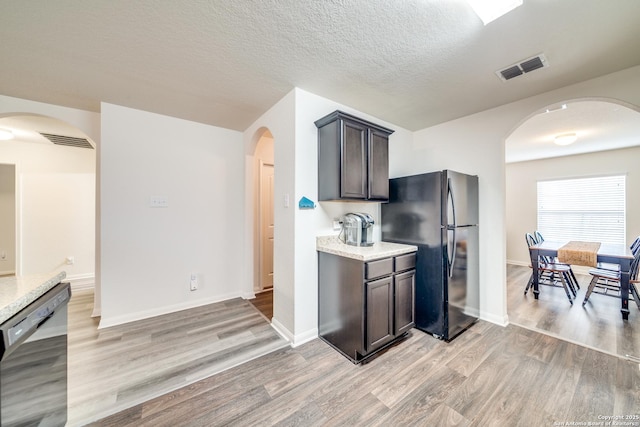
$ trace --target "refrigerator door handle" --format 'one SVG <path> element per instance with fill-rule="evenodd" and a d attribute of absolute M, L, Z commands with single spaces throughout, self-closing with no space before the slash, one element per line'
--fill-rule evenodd
<path fill-rule="evenodd" d="M 453 222 L 452 226 L 457 228 L 457 223 L 456 212 L 454 196 L 451 185 L 451 178 L 448 178 L 447 183 L 447 198 L 448 198 L 447 202 L 448 204 L 450 199 L 450 202 Z"/>
<path fill-rule="evenodd" d="M 448 251 L 450 255 L 448 257 L 450 261 L 448 262 L 449 272 L 448 271 L 450 279 L 453 275 L 453 267 L 455 263 L 456 247 L 456 230 L 457 222 L 454 197 L 451 186 L 451 178 L 447 178 L 447 205 L 450 199 L 450 205 L 451 205 L 453 224 L 451 225 L 447 224 L 447 232 L 452 231 L 453 235 L 453 240 L 451 245 L 448 245 Z"/>
<path fill-rule="evenodd" d="M 455 263 L 456 253 L 456 228 L 448 228 L 447 233 L 451 232 L 453 234 L 453 238 L 451 244 L 448 243 L 448 274 L 449 278 L 453 277 L 453 268 Z"/>

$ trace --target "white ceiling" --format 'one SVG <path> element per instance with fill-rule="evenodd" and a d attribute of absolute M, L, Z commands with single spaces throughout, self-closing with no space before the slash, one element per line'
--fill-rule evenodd
<path fill-rule="evenodd" d="M 595 100 L 583 100 L 550 106 L 534 114 L 523 123 L 507 138 L 505 148 L 505 159 L 506 163 L 602 151 L 623 148 L 640 145 L 640 113 L 626 106 L 614 103 Z M 576 133 L 577 141 L 568 146 L 559 146 L 554 143 L 554 137 L 566 133 Z"/>
<path fill-rule="evenodd" d="M 3 1 L 0 16 L 0 94 L 98 112 L 102 101 L 242 131 L 294 87 L 323 96 L 413 131 L 554 89 L 640 64 L 640 0 L 531 0 L 485 27 L 464 0 L 190 0 L 186 1 L 36 0 L 32 1 Z M 539 53 L 545 53 L 549 66 L 503 83 L 494 72 Z"/>

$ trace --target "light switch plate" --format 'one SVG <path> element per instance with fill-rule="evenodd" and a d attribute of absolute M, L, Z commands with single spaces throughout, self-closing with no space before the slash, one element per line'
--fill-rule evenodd
<path fill-rule="evenodd" d="M 168 197 L 164 196 L 152 196 L 150 199 L 150 207 L 155 208 L 164 208 L 169 206 Z"/>

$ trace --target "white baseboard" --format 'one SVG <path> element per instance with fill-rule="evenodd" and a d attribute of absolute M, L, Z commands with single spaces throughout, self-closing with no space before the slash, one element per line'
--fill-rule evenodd
<path fill-rule="evenodd" d="M 203 299 L 157 308 L 105 318 L 104 314 L 101 318 L 98 329 L 102 329 L 110 327 L 150 318 L 162 315 L 202 306 L 241 297 L 237 292 L 232 294 L 220 295 L 210 299 Z"/>
<path fill-rule="evenodd" d="M 294 342 L 292 345 L 293 348 L 297 347 L 318 338 L 318 330 L 319 329 L 315 328 L 297 335 L 296 334 Z"/>
<path fill-rule="evenodd" d="M 292 333 L 285 327 L 274 317 L 271 320 L 271 325 L 274 330 L 286 340 L 291 343 L 295 342 L 294 341 L 294 334 Z"/>
<path fill-rule="evenodd" d="M 272 327 L 285 339 L 289 342 L 292 348 L 294 348 L 313 340 L 318 337 L 318 332 L 317 328 L 307 331 L 297 335 L 292 333 L 289 329 L 285 327 L 274 317 L 271 321 Z"/>
<path fill-rule="evenodd" d="M 0 276 L 7 275 L 15 275 L 15 270 L 8 270 L 4 271 L 0 271 Z"/>
<path fill-rule="evenodd" d="M 246 300 L 252 299 L 256 298 L 255 292 L 243 292 L 241 295 L 242 298 Z"/>
<path fill-rule="evenodd" d="M 498 316 L 492 313 L 483 312 L 481 311 L 480 319 L 501 326 L 506 327 L 509 323 L 508 315 L 506 314 L 503 316 Z"/>
<path fill-rule="evenodd" d="M 75 291 L 79 291 L 94 290 L 95 286 L 95 278 L 94 274 L 85 274 L 81 275 L 68 276 L 63 280 L 70 283 L 72 292 Z"/>
<path fill-rule="evenodd" d="M 521 261 L 511 260 L 507 260 L 507 264 L 522 266 L 528 266 L 530 265 L 530 261 L 523 262 Z"/>

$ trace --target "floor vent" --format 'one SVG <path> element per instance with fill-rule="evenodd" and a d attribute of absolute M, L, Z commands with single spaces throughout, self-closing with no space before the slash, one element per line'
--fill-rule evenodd
<path fill-rule="evenodd" d="M 548 65 L 546 58 L 543 54 L 541 54 L 527 59 L 495 72 L 503 81 L 506 81 L 532 71 L 542 68 L 547 67 Z"/>
<path fill-rule="evenodd" d="M 53 144 L 80 148 L 95 149 L 88 140 L 84 138 L 71 137 L 67 136 L 59 135 L 44 133 L 39 133 L 43 136 L 52 142 Z"/>

